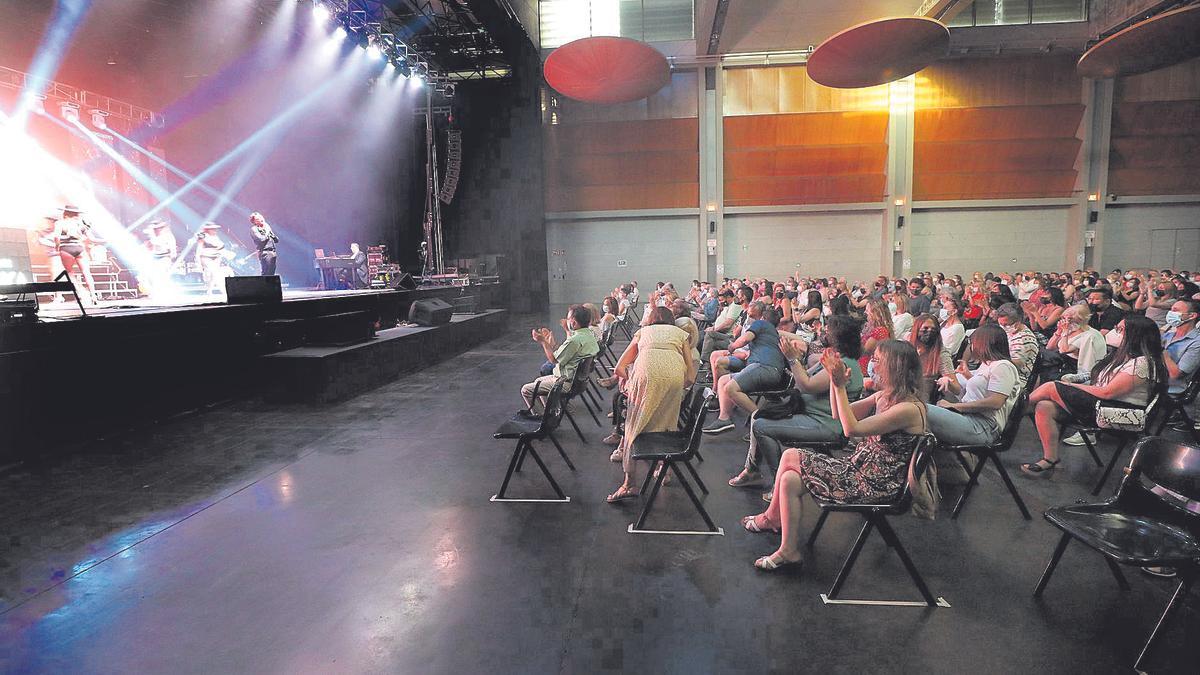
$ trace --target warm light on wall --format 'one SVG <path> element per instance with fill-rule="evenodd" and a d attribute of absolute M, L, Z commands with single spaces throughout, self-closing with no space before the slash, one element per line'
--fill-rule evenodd
<path fill-rule="evenodd" d="M 717 206 L 714 204 L 708 204 L 705 209 L 709 212 L 714 212 L 717 210 Z"/>
<path fill-rule="evenodd" d="M 905 203 L 905 199 L 902 197 L 894 200 L 894 206 L 898 207 L 902 207 Z"/>
<path fill-rule="evenodd" d="M 1095 202 L 1099 200 L 1099 194 L 1097 193 L 1090 193 L 1088 196 L 1088 201 L 1091 202 Z"/>

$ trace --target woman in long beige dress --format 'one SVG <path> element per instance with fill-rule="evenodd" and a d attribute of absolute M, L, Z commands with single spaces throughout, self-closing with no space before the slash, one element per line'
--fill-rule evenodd
<path fill-rule="evenodd" d="M 622 447 L 622 458 L 625 477 L 623 484 L 606 499 L 611 503 L 637 498 L 640 488 L 636 462 L 632 461 L 629 451 L 638 435 L 644 432 L 674 431 L 678 429 L 678 419 L 685 389 L 695 380 L 696 364 L 692 359 L 688 333 L 675 326 L 672 312 L 664 306 L 646 310 L 651 317 L 649 324 L 640 328 L 618 362 L 616 369 L 618 378 L 625 382 L 627 409 Z"/>

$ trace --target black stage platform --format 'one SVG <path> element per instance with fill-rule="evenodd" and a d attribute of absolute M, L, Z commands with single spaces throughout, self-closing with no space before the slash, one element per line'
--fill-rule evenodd
<path fill-rule="evenodd" d="M 278 369 L 262 368 L 258 361 L 265 355 L 305 346 L 360 342 L 406 318 L 412 301 L 436 297 L 451 302 L 472 295 L 478 308 L 495 308 L 502 303 L 503 284 L 470 287 L 426 286 L 413 290 L 333 291 L 285 291 L 282 304 L 229 304 L 198 298 L 191 304 L 164 306 L 143 301 L 91 308 L 87 319 L 63 303 L 44 308 L 39 323 L 0 326 L 0 466 L 170 415 L 223 400 L 257 395 L 273 390 Z M 381 384 L 383 374 L 397 375 L 416 366 L 411 359 L 393 365 L 385 359 L 401 359 L 405 349 L 367 350 L 380 360 L 372 378 L 354 378 L 313 390 L 309 400 L 332 400 L 353 394 L 353 388 Z M 489 338 L 488 331 L 462 330 L 457 323 L 416 339 L 423 362 L 432 362 Z M 496 326 L 503 316 L 484 315 L 489 324 Z M 299 372 L 293 368 L 286 375 L 295 378 Z"/>

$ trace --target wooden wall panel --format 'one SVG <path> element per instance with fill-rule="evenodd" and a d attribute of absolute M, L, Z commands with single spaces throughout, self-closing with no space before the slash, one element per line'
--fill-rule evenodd
<path fill-rule="evenodd" d="M 1114 96 L 1116 102 L 1165 101 L 1192 101 L 1200 99 L 1200 59 L 1194 59 L 1180 64 L 1141 75 L 1119 78 L 1115 81 Z"/>
<path fill-rule="evenodd" d="M 1076 138 L 1052 138 L 1048 139 L 989 141 L 940 142 L 925 142 L 916 144 L 914 148 L 914 173 L 1004 173 L 1024 168 L 1069 171 L 1073 169 L 1082 141 Z"/>
<path fill-rule="evenodd" d="M 1023 170 L 1010 172 L 968 173 L 914 173 L 914 200 L 1010 199 L 1023 198 L 1070 197 L 1077 173 L 1073 170 L 1062 171 Z"/>
<path fill-rule="evenodd" d="M 672 208 L 699 208 L 699 171 L 698 120 L 694 118 L 605 121 L 545 126 L 543 155 L 546 210 L 550 212 L 575 211 Z"/>
<path fill-rule="evenodd" d="M 886 142 L 888 116 L 886 112 L 844 112 L 840 113 L 821 113 L 766 115 L 727 117 L 723 120 L 724 145 L 727 151 L 759 147 L 854 145 Z"/>
<path fill-rule="evenodd" d="M 766 177 L 735 180 L 726 179 L 724 186 L 725 202 L 726 206 L 753 206 L 822 203 L 853 203 L 882 201 L 886 195 L 886 176 L 882 174 L 856 174 L 850 175 Z"/>
<path fill-rule="evenodd" d="M 1200 133 L 1200 99 L 1183 101 L 1137 102 L 1114 103 L 1113 110 L 1112 137 L 1157 136 L 1170 136 Z"/>
<path fill-rule="evenodd" d="M 1115 83 L 1108 191 L 1117 195 L 1149 195 L 1200 194 L 1200 60 L 1194 60 L 1142 75 L 1120 78 Z"/>
<path fill-rule="evenodd" d="M 727 150 L 724 159 L 724 175 L 739 178 L 754 176 L 793 176 L 833 174 L 879 173 L 887 160 L 887 145 L 869 145 L 810 146 L 773 149 Z"/>
<path fill-rule="evenodd" d="M 998 59 L 959 59 L 938 61 L 916 75 L 915 103 L 918 109 L 936 108 L 1060 104 L 1081 102 L 1082 81 L 1075 71 L 1075 58 L 1068 56 L 1030 55 Z"/>
<path fill-rule="evenodd" d="M 1085 109 L 1081 103 L 1070 104 L 988 107 L 924 109 L 916 111 L 914 136 L 915 142 L 925 142 L 1020 139 L 1075 138 Z"/>
<path fill-rule="evenodd" d="M 818 84 L 808 77 L 805 66 L 768 66 L 724 69 L 724 113 L 728 116 L 867 110 L 888 110 L 888 87 L 884 85 L 861 89 L 834 89 Z"/>
<path fill-rule="evenodd" d="M 1178 136 L 1144 136 L 1112 138 L 1109 169 L 1186 168 L 1195 169 L 1200 174 L 1200 135 L 1182 135 Z"/>

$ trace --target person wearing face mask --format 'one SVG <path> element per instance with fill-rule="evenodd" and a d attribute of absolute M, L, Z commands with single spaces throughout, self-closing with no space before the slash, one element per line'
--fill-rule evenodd
<path fill-rule="evenodd" d="M 926 284 L 924 280 L 920 278 L 913 278 L 908 285 L 908 310 L 913 316 L 929 313 L 932 299 L 932 295 L 927 290 Z"/>
<path fill-rule="evenodd" d="M 1010 360 L 1018 371 L 1021 386 L 1024 387 L 1030 376 L 1040 348 L 1040 344 L 1036 335 L 1023 323 L 1023 314 L 1016 304 L 1011 302 L 1001 305 L 995 312 L 996 320 L 1007 336 L 1009 345 Z"/>
<path fill-rule="evenodd" d="M 1154 321 L 1162 330 L 1167 328 L 1166 317 L 1177 298 L 1177 289 L 1168 279 L 1157 279 L 1152 283 L 1144 285 L 1140 294 L 1134 305 L 1134 309 L 1144 311 L 1146 317 Z"/>
<path fill-rule="evenodd" d="M 1197 324 L 1200 317 L 1200 301 L 1188 299 L 1180 299 L 1173 303 L 1165 318 L 1166 329 L 1162 336 L 1164 348 L 1164 359 L 1170 378 L 1168 384 L 1168 393 L 1175 394 L 1181 393 L 1186 387 L 1188 381 L 1200 368 L 1200 328 Z"/>
<path fill-rule="evenodd" d="M 566 331 L 566 338 L 561 344 L 557 343 L 552 333 L 546 328 L 536 328 L 531 331 L 532 339 L 541 346 L 548 362 L 554 363 L 551 374 L 542 376 L 522 386 L 521 394 L 528 409 L 533 410 L 535 389 L 539 399 L 545 396 L 560 378 L 564 381 L 564 391 L 568 391 L 575 376 L 576 369 L 585 358 L 597 355 L 599 349 L 594 333 L 589 329 L 592 318 L 591 311 L 581 305 L 571 305 L 562 324 Z"/>
<path fill-rule="evenodd" d="M 913 326 L 913 316 L 909 311 L 907 297 L 903 292 L 899 292 L 892 295 L 888 304 L 888 308 L 891 315 L 893 327 L 893 333 L 898 339 L 907 341 L 909 333 Z"/>
<path fill-rule="evenodd" d="M 933 396 L 937 389 L 936 383 L 940 378 L 953 375 L 954 367 L 950 353 L 943 347 L 939 323 L 930 314 L 920 314 L 914 321 L 914 327 L 908 339 L 917 351 L 921 366 L 925 400 L 933 402 Z"/>
<path fill-rule="evenodd" d="M 1054 333 L 1067 306 L 1063 293 L 1058 288 L 1051 288 L 1037 300 L 1039 301 L 1022 303 L 1022 307 L 1027 319 L 1027 323 L 1034 332 L 1042 336 L 1043 342 L 1049 339 Z"/>
<path fill-rule="evenodd" d="M 1112 303 L 1112 290 L 1103 286 L 1089 291 L 1087 295 L 1087 306 L 1091 312 L 1090 325 L 1104 334 L 1113 329 L 1125 316 L 1125 312 Z"/>
<path fill-rule="evenodd" d="M 940 332 L 943 344 L 948 352 L 952 355 L 957 355 L 965 336 L 965 328 L 959 316 L 961 307 L 961 303 L 955 298 L 949 295 L 943 295 L 938 318 L 941 325 Z"/>
<path fill-rule="evenodd" d="M 929 427 L 940 442 L 951 445 L 989 445 L 997 440 L 1020 391 L 1019 373 L 1009 359 L 1007 335 L 998 325 L 990 323 L 979 327 L 970 337 L 969 350 L 971 359 L 980 362 L 979 367 L 973 371 L 967 367 L 967 357 L 961 361 L 956 374 L 938 379 L 938 387 L 945 397 L 929 410 Z"/>
<path fill-rule="evenodd" d="M 1076 305 L 1064 311 L 1055 332 L 1048 341 L 1043 357 L 1042 371 L 1046 380 L 1055 380 L 1064 375 L 1085 376 L 1091 372 L 1092 366 L 1106 354 L 1107 348 L 1104 337 L 1099 331 L 1089 325 L 1090 311 L 1086 305 Z"/>

